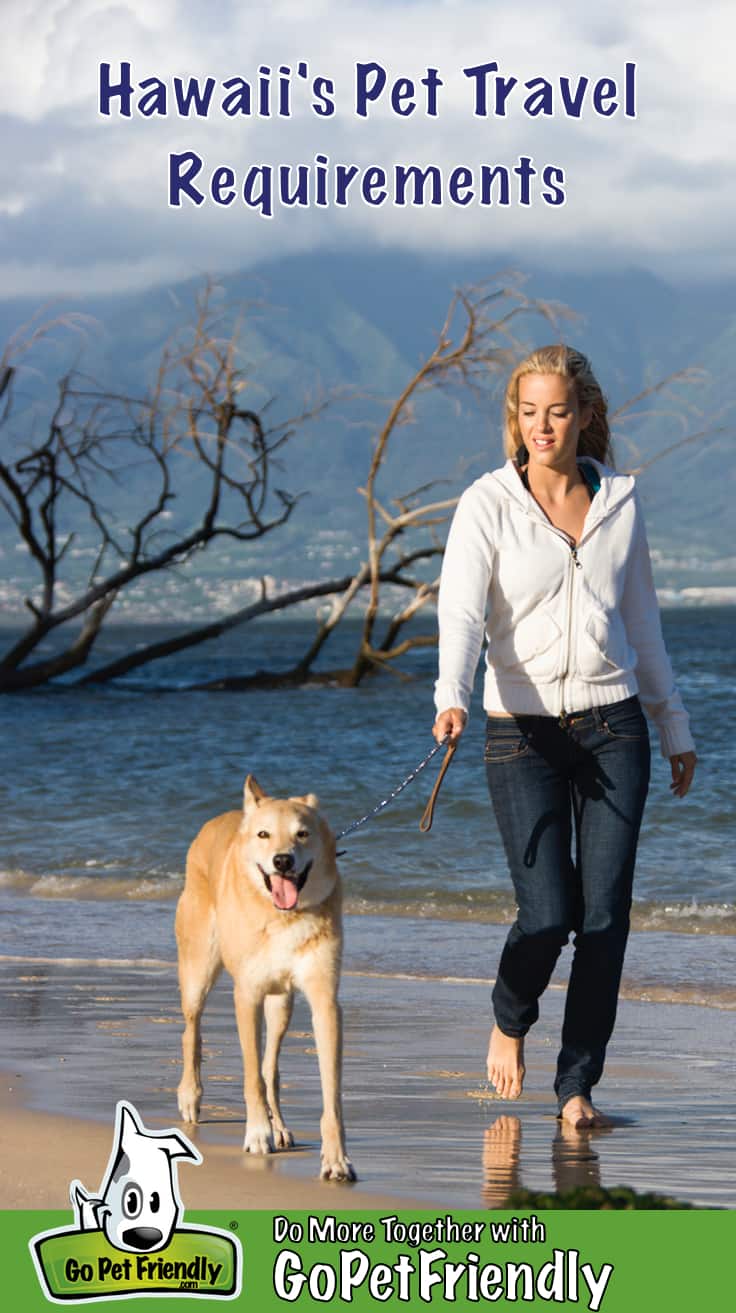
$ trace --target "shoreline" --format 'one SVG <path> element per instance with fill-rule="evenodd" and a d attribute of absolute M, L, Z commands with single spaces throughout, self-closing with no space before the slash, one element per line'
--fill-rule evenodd
<path fill-rule="evenodd" d="M 181 1026 L 172 968 L 55 967 L 31 974 L 2 962 L 0 982 L 6 999 L 1 1103 L 8 1147 L 0 1168 L 0 1202 L 3 1207 L 66 1207 L 72 1178 L 96 1190 L 111 1150 L 114 1105 L 118 1098 L 130 1099 L 150 1128 L 178 1126 L 202 1149 L 205 1165 L 181 1176 L 187 1207 L 361 1209 L 501 1207 L 510 1189 L 557 1190 L 583 1184 L 626 1185 L 713 1207 L 736 1208 L 736 1203 L 736 1014 L 707 1007 L 622 1000 L 607 1069 L 595 1101 L 617 1121 L 611 1131 L 565 1133 L 557 1121 L 552 1083 L 564 998 L 561 988 L 549 990 L 528 1045 L 529 1076 L 521 1101 L 499 1101 L 487 1085 L 483 1065 L 488 1032 L 489 990 L 475 980 L 419 979 L 408 974 L 345 973 L 341 990 L 345 1019 L 344 1091 L 347 1145 L 360 1180 L 352 1187 L 318 1181 L 320 1089 L 308 1010 L 300 998 L 285 1040 L 281 1062 L 284 1112 L 298 1147 L 260 1159 L 243 1154 L 242 1070 L 229 988 L 223 980 L 214 990 L 204 1016 L 204 1119 L 196 1128 L 179 1123 L 176 1106 Z"/>
<path fill-rule="evenodd" d="M 173 980 L 177 972 L 170 903 L 146 902 L 145 916 L 136 898 L 113 903 L 106 899 L 79 902 L 71 939 L 67 930 L 70 903 L 3 896 L 0 888 L 0 918 L 7 927 L 0 939 L 0 973 L 16 974 L 21 983 L 41 985 L 49 972 L 161 971 Z M 377 915 L 368 910 L 344 916 L 343 979 L 404 979 L 432 987 L 433 982 L 491 988 L 508 926 L 475 918 L 451 919 L 428 917 L 415 907 L 413 916 Z M 736 982 L 733 977 L 732 935 L 720 933 L 693 933 L 680 926 L 665 929 L 631 930 L 619 996 L 625 1001 L 688 1005 L 725 1012 L 736 1012 Z M 551 991 L 565 989 L 573 949 L 569 944 L 561 954 L 550 985 Z M 178 995 L 175 987 L 172 1007 L 178 1014 Z"/>

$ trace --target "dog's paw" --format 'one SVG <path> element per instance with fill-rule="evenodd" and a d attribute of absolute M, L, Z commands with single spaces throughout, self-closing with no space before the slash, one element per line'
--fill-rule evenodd
<path fill-rule="evenodd" d="M 330 1159 L 323 1156 L 320 1175 L 322 1180 L 330 1180 L 338 1182 L 345 1182 L 357 1180 L 356 1172 L 349 1158 L 344 1154 Z"/>
<path fill-rule="evenodd" d="M 244 1152 L 256 1155 L 265 1155 L 273 1152 L 274 1144 L 273 1137 L 269 1126 L 252 1126 L 247 1126 L 243 1147 Z"/>
<path fill-rule="evenodd" d="M 199 1119 L 202 1093 L 201 1089 L 198 1090 L 184 1089 L 181 1086 L 178 1091 L 178 1106 L 181 1119 L 186 1122 L 197 1123 Z"/>
<path fill-rule="evenodd" d="M 284 1126 L 278 1127 L 274 1126 L 272 1129 L 273 1142 L 276 1149 L 287 1149 L 293 1147 L 294 1143 L 293 1133 Z"/>

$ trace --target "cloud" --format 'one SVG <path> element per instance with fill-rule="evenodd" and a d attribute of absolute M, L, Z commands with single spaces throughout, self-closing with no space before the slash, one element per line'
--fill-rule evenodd
<path fill-rule="evenodd" d="M 699 4 L 608 0 L 594 9 L 578 0 L 552 6 L 541 0 L 514 7 L 492 0 L 405 0 L 401 3 L 354 3 L 349 0 L 274 0 L 268 5 L 176 0 L 4 0 L 0 72 L 0 110 L 6 180 L 0 203 L 0 281 L 6 295 L 131 289 L 200 272 L 245 267 L 266 257 L 345 244 L 482 252 L 512 251 L 519 260 L 542 257 L 562 267 L 627 262 L 683 278 L 736 272 L 731 234 L 735 216 L 730 176 L 730 136 L 736 95 L 729 65 L 730 0 L 704 0 Z M 370 207 L 355 199 L 345 208 L 281 209 L 268 221 L 237 201 L 226 210 L 207 202 L 173 211 L 167 205 L 167 157 L 193 149 L 205 161 L 199 182 L 219 166 L 230 167 L 240 183 L 251 165 L 310 165 L 320 151 L 335 165 L 435 164 L 447 179 L 455 166 L 466 166 L 477 178 L 483 165 L 513 168 L 521 155 L 565 170 L 567 202 L 560 209 L 544 205 L 536 189 L 531 207 Z M 102 118 L 97 114 L 98 64 L 108 61 L 116 72 L 124 59 L 131 64 L 133 80 L 240 76 L 256 84 L 260 65 L 291 67 L 292 116 L 226 118 L 215 110 L 206 121 L 182 118 Z M 626 62 L 637 63 L 638 118 L 529 119 L 521 110 L 521 86 L 511 92 L 506 119 L 473 117 L 472 83 L 462 69 L 492 60 L 521 83 L 533 77 L 613 77 L 621 84 Z M 355 64 L 374 61 L 386 67 L 391 85 L 401 77 L 415 82 L 417 110 L 405 117 L 392 113 L 386 93 L 365 120 L 352 113 Z M 314 76 L 332 78 L 338 113 L 321 119 L 310 110 Z M 430 66 L 439 70 L 438 116 L 428 116 L 422 78 Z M 306 80 L 295 72 L 300 60 L 309 66 Z"/>

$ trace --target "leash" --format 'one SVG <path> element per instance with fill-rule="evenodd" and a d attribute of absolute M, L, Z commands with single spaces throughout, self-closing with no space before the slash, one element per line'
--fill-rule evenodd
<path fill-rule="evenodd" d="M 336 834 L 335 839 L 339 840 L 352 833 L 386 808 L 421 772 L 446 743 L 446 737 L 430 750 L 424 758 L 389 795 L 363 816 Z M 431 827 L 437 796 L 442 782 L 456 750 L 457 743 L 448 743 L 443 762 L 428 802 L 420 822 L 420 831 L 427 832 Z M 337 856 L 344 855 L 345 849 Z"/>

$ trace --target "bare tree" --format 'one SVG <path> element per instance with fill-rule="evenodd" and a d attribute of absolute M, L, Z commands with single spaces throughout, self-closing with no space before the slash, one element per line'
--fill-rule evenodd
<path fill-rule="evenodd" d="M 15 459 L 0 460 L 1 501 L 41 574 L 40 588 L 25 602 L 33 618 L 25 632 L 0 659 L 0 690 L 30 688 L 86 663 L 107 614 L 121 591 L 146 575 L 178 566 L 219 537 L 245 541 L 263 536 L 289 519 L 297 498 L 272 486 L 272 456 L 292 434 L 296 421 L 267 430 L 261 412 L 242 406 L 242 394 L 247 382 L 238 359 L 238 330 L 220 336 L 208 286 L 200 298 L 193 330 L 166 347 L 152 392 L 138 399 L 102 391 L 72 373 L 63 376 L 47 433 Z M 549 313 L 549 308 L 524 296 L 518 279 L 510 275 L 502 286 L 456 292 L 436 344 L 389 409 L 374 446 L 363 494 L 368 512 L 368 558 L 353 575 L 320 581 L 268 597 L 264 585 L 260 599 L 225 616 L 124 655 L 83 675 L 81 683 L 100 683 L 217 636 L 252 619 L 314 598 L 333 596 L 333 603 L 312 644 L 290 671 L 274 673 L 276 682 L 295 682 L 310 674 L 316 657 L 357 596 L 368 592 L 359 651 L 350 671 L 336 672 L 340 682 L 353 684 L 416 645 L 433 641 L 429 634 L 398 641 L 401 630 L 436 593 L 436 580 L 415 577 L 414 567 L 441 555 L 442 545 L 436 532 L 455 499 L 420 501 L 435 485 L 393 499 L 391 512 L 378 498 L 378 481 L 392 436 L 411 421 L 422 392 L 459 386 L 485 391 L 519 348 L 510 331 L 511 320 L 523 312 Z M 90 574 L 72 594 L 62 568 L 77 536 L 80 509 L 92 530 L 96 553 Z M 180 482 L 200 487 L 197 521 L 174 530 L 170 524 Z M 374 637 L 382 585 L 407 593 L 379 643 Z M 49 635 L 75 619 L 82 621 L 79 633 L 51 657 L 34 659 L 38 647 Z M 1 422 L 9 423 L 17 340 L 0 362 L 0 394 L 9 398 Z M 120 502 L 127 500 L 131 508 L 131 525 L 121 525 Z M 114 509 L 105 508 L 108 493 L 114 492 Z"/>
<path fill-rule="evenodd" d="M 253 540 L 286 523 L 298 498 L 272 485 L 273 457 L 307 415 L 268 429 L 262 412 L 242 405 L 247 380 L 238 359 L 238 328 L 220 337 L 208 286 L 200 298 L 193 330 L 165 349 L 153 390 L 141 400 L 99 391 L 71 373 L 62 378 L 47 434 L 16 458 L 0 462 L 0 500 L 40 572 L 40 587 L 26 602 L 33 621 L 0 661 L 0 690 L 28 688 L 85 664 L 108 612 L 121 591 L 146 575 L 176 567 L 217 539 Z M 333 599 L 308 648 L 289 669 L 216 682 L 217 688 L 298 683 L 313 676 L 313 665 L 338 626 L 360 598 L 366 596 L 355 659 L 348 668 L 326 672 L 320 678 L 352 687 L 379 670 L 400 671 L 392 664 L 413 648 L 436 643 L 436 632 L 403 632 L 436 595 L 443 544 L 440 528 L 449 518 L 458 497 L 439 497 L 437 479 L 401 496 L 386 496 L 379 485 L 397 483 L 387 456 L 402 457 L 401 433 L 416 420 L 422 398 L 434 391 L 458 401 L 468 392 L 487 403 L 500 377 L 518 358 L 524 345 L 513 335 L 519 316 L 544 316 L 556 326 L 572 312 L 525 296 L 519 276 L 507 274 L 498 283 L 455 292 L 436 342 L 387 411 L 372 448 L 363 495 L 367 514 L 367 557 L 352 574 L 302 585 L 268 596 L 264 582 L 259 599 L 224 616 L 130 652 L 81 676 L 80 683 L 102 683 L 217 636 L 254 619 L 317 598 Z M 687 432 L 661 452 L 645 459 L 627 430 L 651 396 L 688 426 L 689 407 L 668 408 L 670 386 L 700 381 L 703 373 L 689 368 L 651 385 L 611 415 L 634 474 L 678 448 L 722 430 Z M 95 562 L 86 580 L 72 595 L 61 570 L 76 538 L 69 507 L 85 514 L 95 540 Z M 12 344 L 0 361 L 0 425 L 9 423 L 16 355 L 29 341 Z M 172 512 L 180 483 L 196 485 L 199 508 L 192 523 L 173 529 Z M 78 634 L 51 658 L 30 660 L 45 637 L 73 619 L 82 620 Z M 131 525 L 120 526 L 120 499 L 133 482 Z M 390 585 L 394 610 L 379 636 Z M 115 492 L 118 511 L 106 510 L 106 492 Z"/>
<path fill-rule="evenodd" d="M 13 454 L 0 460 L 0 500 L 37 569 L 41 582 L 26 604 L 32 618 L 23 635 L 0 657 L 0 690 L 31 688 L 85 663 L 108 612 L 121 591 L 146 576 L 179 565 L 219 538 L 244 542 L 263 537 L 287 521 L 298 498 L 272 484 L 273 457 L 304 417 L 268 428 L 261 412 L 242 404 L 246 380 L 238 359 L 238 332 L 220 337 L 208 287 L 200 297 L 193 329 L 165 348 L 151 393 L 138 399 L 100 390 L 72 372 L 61 378 L 47 430 L 39 441 L 15 441 Z M 18 358 L 39 332 L 13 340 L 0 361 L 0 424 L 9 429 Z M 83 523 L 94 545 L 91 570 L 75 587 L 66 568 Z M 80 619 L 81 631 L 50 657 L 36 658 L 38 646 L 59 628 Z M 176 516 L 183 487 L 198 507 L 192 518 L 179 523 Z M 129 507 L 130 524 L 121 523 L 121 507 Z M 114 492 L 115 507 L 106 504 Z"/>
<path fill-rule="evenodd" d="M 352 667 L 343 682 L 355 687 L 369 672 L 382 669 L 414 647 L 435 644 L 435 633 L 414 634 L 398 641 L 401 630 L 437 595 L 438 579 L 414 580 L 406 573 L 418 560 L 441 557 L 444 548 L 436 532 L 456 505 L 457 497 L 422 502 L 422 497 L 434 491 L 438 482 L 433 481 L 410 493 L 392 499 L 393 512 L 379 499 L 378 483 L 385 464 L 389 444 L 401 428 L 413 422 L 419 400 L 429 391 L 457 394 L 464 389 L 486 403 L 496 387 L 499 374 L 512 366 L 521 346 L 511 327 L 520 316 L 540 315 L 554 322 L 571 312 L 524 295 L 521 277 L 507 272 L 501 286 L 485 284 L 454 292 L 435 345 L 391 406 L 375 442 L 365 487 L 360 489 L 366 501 L 368 558 L 335 609 L 338 619 L 341 602 L 353 600 L 359 576 L 367 578 L 369 590 L 359 645 Z M 402 549 L 397 557 L 402 580 L 413 596 L 394 613 L 380 641 L 376 640 L 382 578 L 387 557 L 401 535 Z M 408 552 L 403 545 L 408 531 L 421 531 L 427 544 Z"/>
<path fill-rule="evenodd" d="M 627 400 L 610 413 L 609 418 L 618 447 L 624 446 L 628 455 L 625 472 L 636 477 L 664 458 L 684 448 L 721 435 L 728 431 L 728 425 L 708 424 L 704 427 L 690 428 L 694 422 L 699 423 L 702 417 L 700 409 L 692 397 L 685 400 L 679 385 L 691 388 L 703 385 L 708 379 L 707 371 L 698 366 L 689 366 L 664 377 Z M 681 436 L 651 454 L 645 454 L 628 430 L 645 416 L 666 421 L 668 428 L 673 425 L 680 431 Z M 658 406 L 639 409 L 640 403 L 649 401 L 653 397 L 661 398 Z M 727 405 L 717 418 L 729 418 L 731 408 Z M 677 404 L 671 404 L 673 389 L 677 391 Z"/>
<path fill-rule="evenodd" d="M 397 398 L 390 403 L 374 443 L 365 486 L 357 489 L 366 501 L 368 556 L 349 579 L 329 589 L 335 594 L 327 617 L 321 621 L 308 649 L 291 669 L 283 672 L 260 672 L 257 676 L 216 681 L 207 687 L 242 688 L 270 681 L 279 684 L 299 682 L 310 675 L 317 656 L 356 600 L 367 590 L 367 596 L 355 659 L 349 668 L 324 672 L 323 679 L 346 686 L 357 686 L 368 674 L 395 668 L 390 664 L 413 648 L 436 644 L 435 631 L 400 638 L 401 631 L 437 595 L 438 577 L 415 578 L 413 567 L 442 557 L 443 543 L 437 531 L 456 505 L 457 497 L 421 500 L 436 490 L 439 481 L 430 482 L 412 492 L 390 498 L 388 506 L 379 496 L 379 478 L 385 471 L 391 440 L 397 445 L 399 432 L 414 422 L 422 396 L 434 390 L 458 397 L 464 390 L 487 402 L 500 376 L 518 357 L 521 345 L 511 328 L 520 315 L 542 315 L 554 323 L 571 313 L 564 308 L 526 297 L 519 274 L 506 273 L 500 286 L 484 284 L 455 292 L 435 343 Z M 375 638 L 387 584 L 408 594 L 397 606 L 380 639 Z"/>

